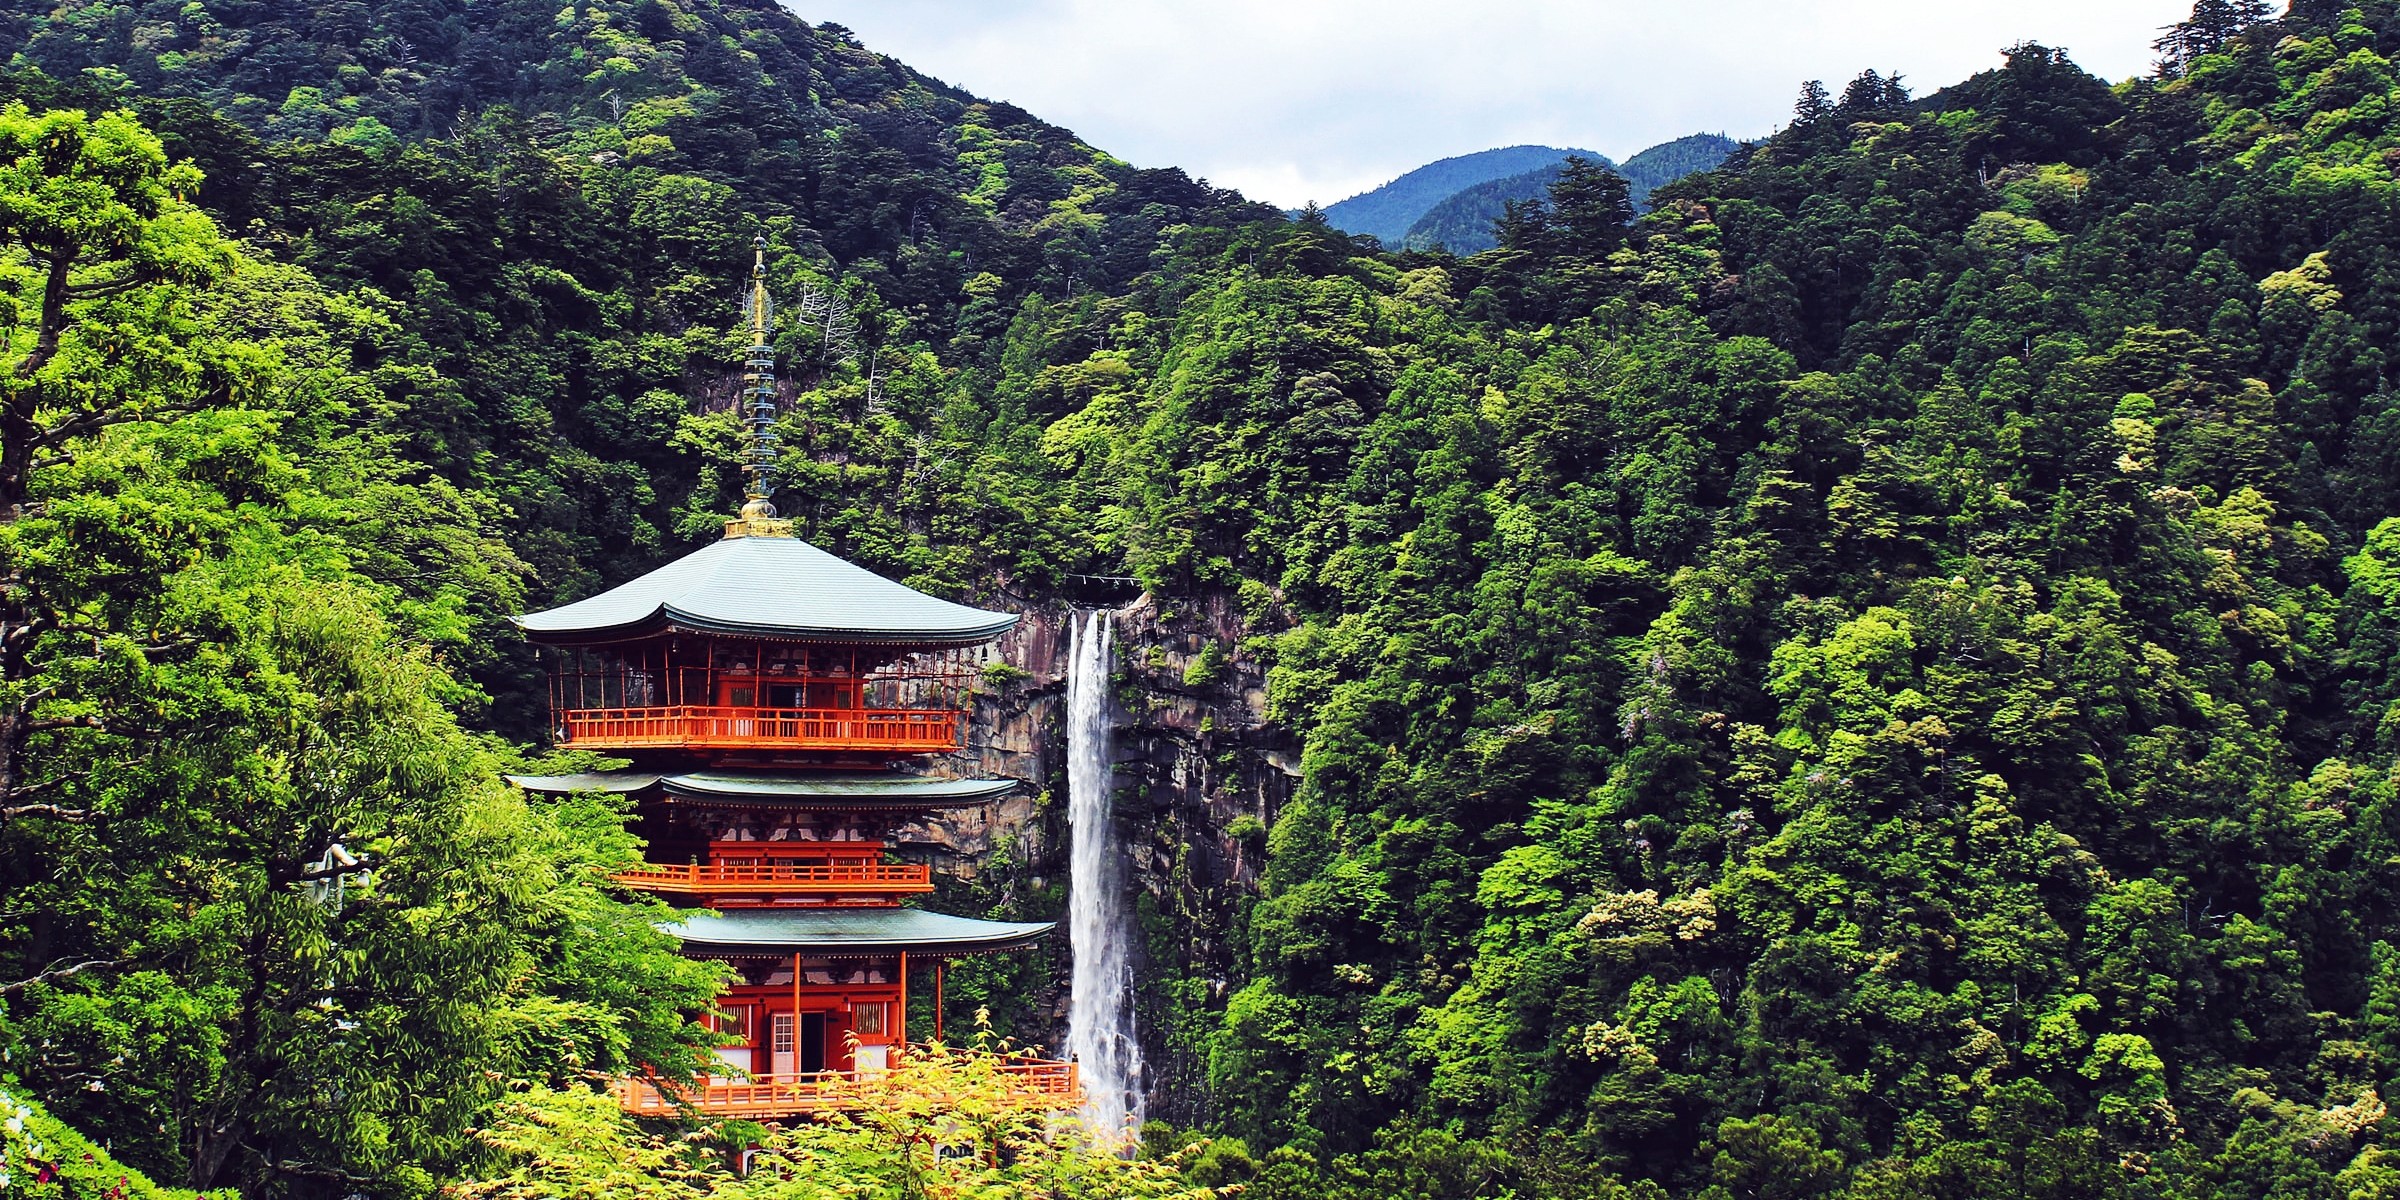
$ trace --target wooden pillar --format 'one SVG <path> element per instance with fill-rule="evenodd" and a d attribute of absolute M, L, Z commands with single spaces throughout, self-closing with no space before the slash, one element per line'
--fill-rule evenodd
<path fill-rule="evenodd" d="M 908 999 L 908 956 L 906 951 L 902 950 L 899 955 L 899 982 L 900 998 L 898 1006 L 898 1013 L 891 1032 L 892 1039 L 897 1044 L 905 1046 L 906 1040 L 906 1011 Z"/>
<path fill-rule="evenodd" d="M 794 1044 L 792 1054 L 793 1076 L 796 1081 L 801 1071 L 801 1065 L 805 1060 L 801 1044 L 803 1025 L 801 1002 L 803 975 L 801 953 L 796 947 L 792 957 L 793 987 L 793 1010 L 791 1021 Z M 772 1028 L 770 1024 L 769 1036 L 771 1053 Z"/>

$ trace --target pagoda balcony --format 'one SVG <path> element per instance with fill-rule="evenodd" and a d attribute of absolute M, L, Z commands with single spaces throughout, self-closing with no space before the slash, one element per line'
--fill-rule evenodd
<path fill-rule="evenodd" d="M 873 1076 L 857 1072 L 821 1072 L 807 1075 L 759 1076 L 745 1082 L 699 1083 L 682 1089 L 633 1078 L 620 1079 L 611 1087 L 622 1109 L 633 1116 L 670 1117 L 692 1112 L 708 1115 L 762 1118 L 803 1117 L 821 1113 L 858 1110 L 866 1105 L 865 1087 Z M 1082 1101 L 1078 1064 L 1011 1055 L 997 1067 L 1009 1101 L 1031 1107 L 1062 1110 L 1077 1107 Z M 909 1071 L 904 1054 L 885 1073 Z"/>
<path fill-rule="evenodd" d="M 928 893 L 934 890 L 929 863 L 836 862 L 827 864 L 785 863 L 654 865 L 615 876 L 621 885 L 641 890 L 689 895 L 723 896 L 814 895 L 852 895 L 864 892 L 903 894 Z"/>
<path fill-rule="evenodd" d="M 558 716 L 563 745 L 596 750 L 649 749 L 863 751 L 913 753 L 947 753 L 959 750 L 965 711 L 956 709 L 776 708 L 688 705 L 650 707 L 565 709 Z"/>

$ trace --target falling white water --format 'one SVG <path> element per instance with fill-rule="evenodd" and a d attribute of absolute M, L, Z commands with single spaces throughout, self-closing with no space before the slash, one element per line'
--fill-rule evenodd
<path fill-rule="evenodd" d="M 1068 811 L 1072 834 L 1069 915 L 1072 974 L 1067 1043 L 1070 1056 L 1078 1062 L 1085 1098 L 1083 1117 L 1093 1132 L 1109 1137 L 1137 1129 L 1142 1115 L 1141 1061 L 1132 1015 L 1131 929 L 1121 851 L 1115 834 L 1111 798 L 1111 708 L 1108 691 L 1114 630 L 1106 612 L 1093 612 L 1073 636 L 1067 690 Z"/>

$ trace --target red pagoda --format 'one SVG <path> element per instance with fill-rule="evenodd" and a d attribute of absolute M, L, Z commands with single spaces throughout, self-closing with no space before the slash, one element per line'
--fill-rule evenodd
<path fill-rule="evenodd" d="M 839 1104 L 846 1080 L 908 1066 L 910 988 L 932 987 L 938 1031 L 944 964 L 953 957 L 1019 949 L 1051 932 L 1052 924 L 995 922 L 938 914 L 906 903 L 934 889 L 929 864 L 902 861 L 892 831 L 914 817 L 990 803 L 1014 790 L 1014 780 L 942 778 L 922 770 L 932 758 L 961 750 L 966 695 L 988 646 L 1019 618 L 947 602 L 880 577 L 796 538 L 767 499 L 775 407 L 762 248 L 752 282 L 753 342 L 743 406 L 750 439 L 748 503 L 719 542 L 602 594 L 516 620 L 529 639 L 546 647 L 556 743 L 631 758 L 628 770 L 514 780 L 537 792 L 605 791 L 631 795 L 651 862 L 620 881 L 665 896 L 685 911 L 669 929 L 688 955 L 728 962 L 737 978 L 704 1021 L 726 1038 L 722 1070 L 682 1096 L 630 1079 L 618 1091 L 629 1111 L 666 1114 L 682 1102 L 713 1113 L 794 1117 Z M 1014 1088 L 1071 1106 L 1079 1095 L 1073 1064 L 1021 1058 L 1007 1067 Z"/>

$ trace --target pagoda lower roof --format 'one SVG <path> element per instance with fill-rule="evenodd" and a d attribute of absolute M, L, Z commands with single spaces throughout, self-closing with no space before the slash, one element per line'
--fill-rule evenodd
<path fill-rule="evenodd" d="M 880 576 L 794 537 L 739 537 L 719 541 L 615 588 L 567 605 L 514 618 L 530 640 L 555 644 L 607 643 L 677 630 L 726 635 L 828 642 L 937 647 L 970 646 L 988 641 L 1014 628 L 1019 616 L 967 607 L 934 597 Z"/>
<path fill-rule="evenodd" d="M 547 793 L 596 792 L 631 794 L 657 789 L 672 799 L 698 803 L 762 803 L 801 808 L 878 808 L 907 810 L 980 806 L 1013 792 L 1018 783 L 1011 779 L 942 779 L 892 774 L 713 771 L 672 774 L 632 771 L 608 771 L 555 776 L 509 776 L 510 781 L 529 790 Z"/>
<path fill-rule="evenodd" d="M 687 953 L 728 956 L 804 952 L 826 957 L 858 957 L 902 952 L 953 955 L 997 952 L 1022 948 L 1054 930 L 1055 923 L 1001 922 L 954 916 L 911 908 L 826 908 L 810 909 L 764 909 L 717 912 L 696 911 L 681 920 L 659 926 L 680 941 Z"/>

